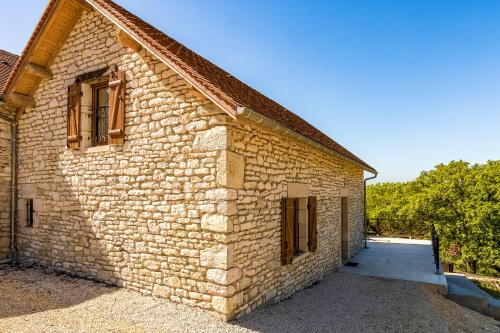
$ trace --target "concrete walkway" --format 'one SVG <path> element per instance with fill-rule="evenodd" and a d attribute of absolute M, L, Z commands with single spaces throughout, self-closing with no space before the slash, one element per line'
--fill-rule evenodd
<path fill-rule="evenodd" d="M 356 256 L 349 261 L 359 264 L 355 267 L 344 266 L 339 271 L 344 273 L 411 281 L 426 283 L 434 286 L 443 295 L 447 295 L 447 282 L 444 274 L 435 274 L 435 268 L 431 242 L 426 240 L 416 240 L 393 238 L 371 238 L 368 242 L 368 248 L 363 250 Z"/>

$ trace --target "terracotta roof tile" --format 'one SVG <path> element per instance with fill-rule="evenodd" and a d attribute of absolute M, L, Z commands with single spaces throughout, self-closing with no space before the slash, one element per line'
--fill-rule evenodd
<path fill-rule="evenodd" d="M 277 122 L 342 155 L 363 165 L 369 169 L 373 168 L 310 124 L 289 110 L 244 83 L 227 72 L 201 56 L 115 3 L 109 0 L 88 0 L 115 19 L 137 38 L 148 46 L 158 51 L 179 69 L 194 80 L 224 104 L 232 108 L 234 113 L 238 106 L 247 107 Z"/>
<path fill-rule="evenodd" d="M 1 92 L 10 74 L 15 67 L 16 64 L 19 57 L 18 56 L 6 51 L 2 50 L 0 50 L 0 92 Z"/>
<path fill-rule="evenodd" d="M 84 0 L 97 8 L 171 66 L 190 81 L 193 85 L 205 93 L 214 101 L 234 116 L 238 107 L 247 107 L 314 141 L 363 166 L 368 170 L 374 171 L 374 169 L 326 135 L 292 112 L 244 83 L 227 72 L 188 48 L 117 4 L 110 0 Z M 51 0 L 48 4 L 15 69 L 9 78 L 6 89 L 15 79 L 17 73 L 29 50 L 33 45 L 45 22 L 50 15 L 58 0 Z"/>

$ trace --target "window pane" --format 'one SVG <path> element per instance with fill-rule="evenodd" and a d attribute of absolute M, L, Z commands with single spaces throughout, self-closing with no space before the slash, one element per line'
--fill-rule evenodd
<path fill-rule="evenodd" d="M 108 88 L 106 87 L 107 88 L 102 88 L 98 89 L 97 95 L 97 99 L 98 103 L 97 107 L 101 107 L 108 106 L 109 104 L 109 99 Z"/>
<path fill-rule="evenodd" d="M 109 92 L 108 87 L 102 87 L 100 88 L 95 88 L 94 93 L 94 100 L 93 111 L 94 117 L 93 128 L 93 143 L 97 145 L 107 144 L 108 136 L 108 116 L 109 96 Z"/>

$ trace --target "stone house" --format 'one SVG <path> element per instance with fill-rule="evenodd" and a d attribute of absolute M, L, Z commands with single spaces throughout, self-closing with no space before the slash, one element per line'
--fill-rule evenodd
<path fill-rule="evenodd" d="M 207 309 L 223 320 L 235 318 L 265 303 L 278 301 L 322 278 L 324 274 L 338 267 L 363 246 L 363 171 L 377 173 L 374 169 L 302 119 L 166 35 L 110 0 L 51 0 L 2 92 L 3 108 L 14 108 L 17 131 L 15 237 L 11 258 L 16 261 L 39 264 Z"/>

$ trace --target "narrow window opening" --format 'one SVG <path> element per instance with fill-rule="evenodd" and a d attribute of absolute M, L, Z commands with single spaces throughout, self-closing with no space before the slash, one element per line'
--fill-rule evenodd
<path fill-rule="evenodd" d="M 297 236 L 297 246 L 298 250 L 295 255 L 300 255 L 309 252 L 308 245 L 309 240 L 308 223 L 308 200 L 307 196 L 302 198 L 298 198 L 297 203 L 298 203 Z"/>
<path fill-rule="evenodd" d="M 28 199 L 27 202 L 27 226 L 29 227 L 33 227 L 34 223 L 33 224 L 34 218 L 34 212 L 33 199 Z"/>
<path fill-rule="evenodd" d="M 297 257 L 309 252 L 308 247 L 309 238 L 308 231 L 308 206 L 306 197 L 302 197 L 300 198 L 293 198 L 294 205 L 293 228 L 293 253 L 295 257 Z"/>
<path fill-rule="evenodd" d="M 108 144 L 108 124 L 109 102 L 109 92 L 108 83 L 104 82 L 97 85 L 92 86 L 92 92 L 93 96 L 92 103 L 92 145 L 95 146 L 104 145 Z"/>
<path fill-rule="evenodd" d="M 348 222 L 348 198 L 346 197 L 341 197 L 341 247 L 342 259 L 345 263 L 349 258 L 349 240 L 348 227 L 349 229 Z"/>

